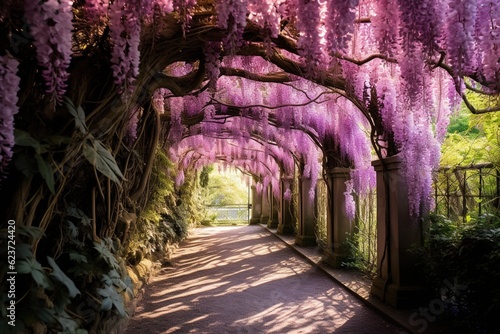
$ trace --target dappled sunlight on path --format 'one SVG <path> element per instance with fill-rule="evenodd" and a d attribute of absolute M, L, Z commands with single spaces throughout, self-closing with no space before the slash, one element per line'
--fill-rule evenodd
<path fill-rule="evenodd" d="M 239 227 L 207 228 L 193 230 L 188 240 L 178 249 L 173 259 L 174 268 L 164 268 L 151 282 L 130 323 L 127 334 L 140 333 L 305 333 L 400 333 L 399 329 L 387 322 L 348 293 L 321 272 L 306 262 L 285 245 L 259 226 L 243 226 Z"/>

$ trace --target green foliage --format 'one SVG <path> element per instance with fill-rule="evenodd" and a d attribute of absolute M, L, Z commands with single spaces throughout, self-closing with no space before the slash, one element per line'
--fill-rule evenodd
<path fill-rule="evenodd" d="M 448 133 L 460 134 L 464 136 L 473 137 L 479 134 L 479 129 L 475 128 L 476 127 L 471 127 L 470 122 L 471 114 L 466 110 L 462 110 L 459 114 L 451 117 L 450 122 L 448 128 Z"/>
<path fill-rule="evenodd" d="M 427 221 L 430 225 L 425 245 L 417 251 L 420 257 L 428 282 L 447 307 L 448 314 L 454 319 L 461 328 L 467 328 L 470 333 L 493 331 L 496 327 L 497 321 L 496 317 L 500 314 L 500 254 L 500 217 L 488 214 L 473 218 L 468 225 L 455 224 L 442 216 L 430 215 Z M 459 290 L 447 288 L 450 281 L 464 288 Z"/>
<path fill-rule="evenodd" d="M 16 240 L 16 316 L 16 331 L 27 332 L 41 322 L 47 325 L 52 333 L 86 334 L 93 326 L 92 320 L 103 319 L 111 311 L 121 316 L 126 316 L 123 293 L 132 294 L 132 283 L 111 239 L 102 239 L 95 243 L 91 238 L 91 228 L 90 219 L 81 210 L 71 205 L 66 210 L 65 219 L 61 226 L 62 237 L 65 241 L 65 248 L 57 257 L 45 256 L 43 260 L 37 259 L 33 247 L 27 241 L 39 239 L 43 233 L 36 227 L 19 227 Z M 5 307 L 0 322 L 0 333 L 10 333 L 11 328 L 6 323 Z M 4 238 L 0 238 L 0 255 L 7 258 Z M 8 301 L 6 291 L 2 291 L 1 302 L 5 305 Z M 7 263 L 1 262 L 0 272 L 7 272 Z M 104 316 L 96 317 L 97 312 L 103 312 Z M 86 293 L 82 294 L 83 288 Z"/>
<path fill-rule="evenodd" d="M 15 130 L 14 135 L 15 135 L 16 149 L 15 165 L 18 170 L 28 177 L 34 174 L 39 173 L 46 183 L 50 191 L 54 194 L 55 192 L 55 186 L 54 171 L 52 167 L 50 152 L 52 146 L 66 143 L 68 138 L 59 136 L 54 136 L 43 138 L 39 140 L 34 138 L 25 131 Z"/>
<path fill-rule="evenodd" d="M 86 119 L 84 111 L 82 107 L 81 106 L 75 107 L 74 103 L 68 98 L 64 96 L 64 105 L 65 105 L 67 109 L 74 118 L 75 122 L 75 127 L 80 130 L 82 134 L 86 134 L 88 133 L 88 129 L 86 123 Z"/>
<path fill-rule="evenodd" d="M 124 177 L 119 168 L 114 158 L 107 148 L 106 149 L 100 141 L 94 138 L 90 138 L 84 142 L 83 149 L 83 154 L 86 159 L 99 171 L 104 175 L 114 182 L 119 185 L 121 181 Z"/>
<path fill-rule="evenodd" d="M 485 137 L 485 141 L 483 149 L 486 161 L 492 162 L 495 166 L 500 167 L 500 112 L 496 112 L 494 113 L 490 113 L 479 115 L 473 115 L 471 118 L 471 122 L 475 122 L 476 126 Z"/>
<path fill-rule="evenodd" d="M 180 242 L 187 237 L 188 227 L 195 225 L 204 218 L 204 211 L 201 201 L 199 186 L 199 180 L 194 172 L 186 171 L 184 184 L 177 190 L 174 185 L 174 169 L 172 164 L 168 159 L 163 151 L 158 149 L 152 172 L 147 204 L 138 219 L 138 223 L 131 235 L 131 241 L 129 247 L 129 254 L 135 254 L 136 250 L 140 250 L 144 256 L 155 260 L 162 259 L 165 255 L 168 245 Z"/>
<path fill-rule="evenodd" d="M 205 204 L 211 206 L 222 206 L 226 205 L 247 203 L 248 199 L 248 186 L 242 182 L 242 177 L 241 173 L 223 172 L 218 172 L 212 168 L 209 177 L 207 188 L 208 191 L 205 194 Z"/>
<path fill-rule="evenodd" d="M 86 123 L 86 119 L 84 111 L 81 106 L 75 107 L 74 103 L 69 98 L 65 97 L 64 100 L 64 104 L 69 112 L 74 118 L 75 122 L 75 126 L 85 137 L 83 144 L 83 154 L 87 161 L 93 165 L 101 173 L 114 182 L 119 185 L 121 181 L 124 177 L 110 151 L 105 147 L 101 141 L 93 137 L 93 135 L 89 133 Z"/>
<path fill-rule="evenodd" d="M 491 162 L 500 167 L 500 113 L 496 112 L 476 115 L 471 114 L 464 105 L 457 115 L 451 118 L 447 136 L 442 147 L 442 153 L 441 166 L 452 166 L 473 164 L 487 162 Z M 486 108 L 490 101 L 482 100 L 477 94 L 469 93 L 468 98 L 472 103 L 480 108 Z"/>
<path fill-rule="evenodd" d="M 101 281 L 103 284 L 102 288 L 97 289 L 97 293 L 103 298 L 101 301 L 101 311 L 108 311 L 114 308 L 121 317 L 125 317 L 128 316 L 124 306 L 124 299 L 122 293 L 125 292 L 131 296 L 133 295 L 130 278 L 126 277 L 125 282 L 121 276 L 116 270 L 112 269 L 108 274 L 103 274 Z"/>
<path fill-rule="evenodd" d="M 210 173 L 214 170 L 213 165 L 209 165 L 211 166 L 205 166 L 200 173 L 200 185 L 202 188 L 206 188 L 208 186 L 210 177 L 209 178 Z"/>

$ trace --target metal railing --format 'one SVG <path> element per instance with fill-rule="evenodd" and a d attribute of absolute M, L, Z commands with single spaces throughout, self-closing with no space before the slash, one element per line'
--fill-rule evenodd
<path fill-rule="evenodd" d="M 466 222 L 468 218 L 473 213 L 480 215 L 484 213 L 500 213 L 500 170 L 496 168 L 493 164 L 478 164 L 469 166 L 447 167 L 440 168 L 434 175 L 434 194 L 436 206 L 435 213 L 444 215 L 453 220 Z"/>
<path fill-rule="evenodd" d="M 232 204 L 234 205 L 214 206 L 207 206 L 206 208 L 208 213 L 213 215 L 214 214 L 216 215 L 215 220 L 228 222 L 229 221 L 249 221 L 251 208 L 248 204 Z"/>

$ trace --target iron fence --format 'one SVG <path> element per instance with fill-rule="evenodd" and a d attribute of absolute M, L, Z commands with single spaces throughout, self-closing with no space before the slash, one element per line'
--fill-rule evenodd
<path fill-rule="evenodd" d="M 500 213 L 500 170 L 492 164 L 476 164 L 476 165 L 440 168 L 434 175 L 434 181 L 435 213 L 444 215 L 453 220 L 466 222 L 468 218 L 472 214 L 480 215 L 484 213 Z"/>
<path fill-rule="evenodd" d="M 238 204 L 219 206 L 207 206 L 206 208 L 209 215 L 215 215 L 215 221 L 231 222 L 244 221 L 249 221 L 251 208 L 249 204 Z"/>

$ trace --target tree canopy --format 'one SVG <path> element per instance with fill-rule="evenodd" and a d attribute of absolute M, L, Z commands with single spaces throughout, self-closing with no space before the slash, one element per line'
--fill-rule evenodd
<path fill-rule="evenodd" d="M 496 0 L 409 1 L 405 0 L 334 0 L 330 1 L 284 0 L 237 1 L 233 0 L 24 0 L 6 0 L 0 6 L 0 123 L 2 136 L 0 150 L 2 173 L 7 174 L 13 170 L 14 127 L 35 138 L 39 144 L 52 147 L 50 151 L 36 150 L 34 163 L 53 194 L 68 177 L 63 168 L 68 161 L 77 163 L 80 151 L 102 173 L 118 183 L 127 179 L 129 165 L 118 158 L 117 170 L 104 159 L 102 166 L 96 163 L 107 146 L 114 157 L 124 157 L 123 151 L 143 147 L 146 169 L 129 188 L 131 201 L 137 200 L 146 185 L 154 151 L 159 144 L 170 150 L 171 159 L 179 162 L 178 183 L 182 182 L 184 168 L 198 168 L 218 160 L 248 170 L 263 188 L 271 184 L 278 190 L 280 177 L 292 173 L 294 165 L 298 165 L 304 175 L 316 179 L 321 167 L 352 166 L 353 189 L 361 193 L 373 185 L 372 148 L 380 158 L 400 153 L 403 160 L 410 192 L 411 211 L 416 213 L 429 205 L 431 173 L 438 163 L 440 146 L 453 108 L 463 101 L 471 112 L 478 114 L 500 110 L 500 2 Z M 84 143 L 65 146 L 53 138 L 63 134 Z M 467 99 L 466 91 L 475 91 L 481 98 L 480 107 Z M 53 152 L 56 147 L 66 152 L 64 159 Z M 21 159 L 16 166 L 26 171 Z M 20 140 L 17 145 L 31 146 Z M 72 121 L 80 130 L 73 131 Z"/>

